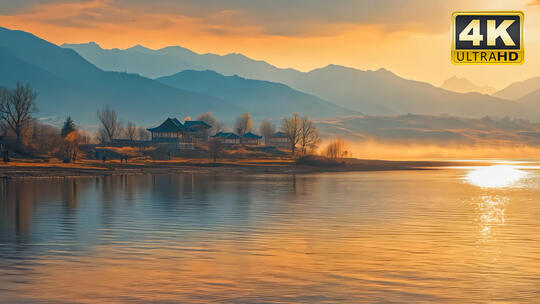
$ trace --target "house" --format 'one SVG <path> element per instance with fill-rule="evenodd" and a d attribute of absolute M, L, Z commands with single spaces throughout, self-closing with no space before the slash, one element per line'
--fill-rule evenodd
<path fill-rule="evenodd" d="M 152 133 L 152 142 L 165 143 L 206 143 L 208 140 L 208 133 L 211 126 L 202 121 L 185 121 L 183 125 L 177 118 L 167 118 L 162 124 L 157 127 L 146 129 Z"/>
<path fill-rule="evenodd" d="M 203 121 L 193 121 L 189 120 L 191 121 L 185 121 L 184 123 L 184 127 L 188 130 L 187 135 L 191 138 L 191 142 L 196 143 L 207 143 L 209 136 L 209 130 L 212 126 Z"/>
<path fill-rule="evenodd" d="M 212 136 L 212 138 L 219 140 L 222 144 L 229 145 L 236 145 L 241 143 L 241 137 L 231 132 L 219 132 Z"/>
<path fill-rule="evenodd" d="M 275 132 L 271 137 L 267 138 L 265 138 L 265 145 L 267 146 L 271 146 L 282 149 L 289 149 L 291 148 L 291 144 L 289 139 L 285 133 L 281 132 Z"/>
<path fill-rule="evenodd" d="M 251 133 L 253 132 L 249 132 L 241 136 L 240 140 L 241 144 L 248 145 L 258 145 L 261 143 L 261 139 L 264 137 Z"/>

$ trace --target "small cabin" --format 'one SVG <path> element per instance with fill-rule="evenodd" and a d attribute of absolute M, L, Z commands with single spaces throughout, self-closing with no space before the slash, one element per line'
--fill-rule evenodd
<path fill-rule="evenodd" d="M 162 124 L 157 127 L 147 129 L 152 135 L 152 142 L 173 143 L 207 143 L 209 130 L 212 126 L 202 121 L 186 121 L 182 124 L 177 118 L 167 118 Z"/>
<path fill-rule="evenodd" d="M 212 138 L 219 140 L 222 144 L 229 145 L 236 145 L 241 143 L 241 137 L 231 132 L 219 132 L 212 136 Z"/>
<path fill-rule="evenodd" d="M 291 144 L 289 139 L 287 135 L 283 132 L 275 132 L 271 137 L 265 138 L 265 145 L 267 146 L 271 146 L 282 149 L 289 149 L 291 148 Z"/>
<path fill-rule="evenodd" d="M 258 145 L 260 144 L 263 137 L 255 134 L 251 132 L 249 132 L 241 136 L 240 140 L 242 144 L 247 145 Z"/>

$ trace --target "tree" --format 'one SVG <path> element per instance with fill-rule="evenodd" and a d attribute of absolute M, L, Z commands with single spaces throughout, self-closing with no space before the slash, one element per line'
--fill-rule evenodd
<path fill-rule="evenodd" d="M 252 131 L 253 127 L 253 122 L 251 119 L 249 112 L 245 112 L 238 117 L 234 125 L 234 129 L 238 135 L 242 136 L 243 135 L 247 133 Z"/>
<path fill-rule="evenodd" d="M 259 131 L 260 133 L 264 138 L 266 144 L 268 144 L 268 139 L 270 139 L 275 133 L 275 129 L 273 123 L 268 119 L 264 119 L 261 123 L 259 127 Z"/>
<path fill-rule="evenodd" d="M 65 161 L 69 162 L 76 161 L 79 150 L 79 139 L 78 132 L 75 130 L 67 134 L 66 135 L 63 139 L 62 147 L 63 157 Z"/>
<path fill-rule="evenodd" d="M 223 123 L 219 122 L 217 118 L 214 116 L 212 112 L 205 112 L 207 113 L 200 114 L 197 116 L 197 120 L 202 121 L 210 125 L 211 127 L 209 131 L 209 135 L 214 135 L 219 132 L 223 131 L 224 127 Z"/>
<path fill-rule="evenodd" d="M 301 153 L 305 155 L 309 150 L 315 150 L 319 144 L 321 140 L 320 135 L 315 125 L 307 116 L 303 116 L 300 120 L 299 137 L 299 142 Z"/>
<path fill-rule="evenodd" d="M 63 140 L 60 134 L 61 131 L 57 128 L 51 125 L 33 120 L 28 128 L 25 129 L 24 136 L 25 141 L 24 146 L 25 146 L 25 150 L 35 155 L 44 155 L 48 156 L 56 154 L 61 146 Z"/>
<path fill-rule="evenodd" d="M 282 122 L 281 129 L 288 139 L 290 146 L 291 150 L 291 154 L 294 155 L 295 153 L 296 146 L 299 142 L 300 138 L 300 120 L 298 114 L 294 113 L 291 117 L 284 118 Z"/>
<path fill-rule="evenodd" d="M 116 111 L 108 105 L 101 110 L 97 109 L 97 117 L 101 124 L 101 127 L 99 133 L 99 137 L 102 142 L 109 142 L 116 138 L 121 131 L 121 124 L 118 119 Z"/>
<path fill-rule="evenodd" d="M 214 160 L 214 164 L 217 160 L 217 159 L 221 154 L 224 148 L 224 146 L 220 139 L 214 138 L 210 140 L 209 139 L 208 146 L 209 156 Z"/>
<path fill-rule="evenodd" d="M 136 125 L 130 121 L 129 121 L 126 126 L 124 131 L 125 131 L 126 138 L 132 141 L 137 139 L 138 132 Z"/>
<path fill-rule="evenodd" d="M 335 139 L 330 142 L 325 149 L 323 153 L 324 156 L 328 158 L 333 160 L 337 160 L 345 158 L 350 156 L 351 155 L 350 148 L 347 142 L 342 139 Z"/>
<path fill-rule="evenodd" d="M 70 116 L 68 116 L 68 117 L 64 123 L 64 124 L 61 130 L 61 134 L 62 138 L 65 138 L 67 134 L 68 134 L 76 130 L 75 124 Z"/>
<path fill-rule="evenodd" d="M 17 148 L 21 147 L 23 131 L 29 124 L 32 120 L 32 114 L 38 110 L 35 104 L 35 100 L 37 96 L 37 92 L 32 89 L 29 83 L 24 86 L 18 82 L 14 90 L 9 90 L 4 88 L 0 89 L 0 120 L 4 121 L 10 130 L 14 132 L 16 136 Z"/>
<path fill-rule="evenodd" d="M 137 127 L 137 132 L 139 140 L 150 140 L 151 138 L 151 133 L 144 128 L 142 127 Z"/>

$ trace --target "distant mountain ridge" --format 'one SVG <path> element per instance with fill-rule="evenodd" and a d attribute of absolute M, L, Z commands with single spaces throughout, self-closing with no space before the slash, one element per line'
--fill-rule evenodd
<path fill-rule="evenodd" d="M 504 116 L 508 115 L 512 116 L 532 118 L 530 111 L 525 111 L 520 104 L 499 98 L 475 93 L 458 93 L 445 90 L 424 82 L 404 79 L 387 70 L 365 71 L 336 65 L 332 65 L 306 72 L 290 69 L 281 69 L 262 61 L 254 60 L 240 54 L 217 55 L 213 54 L 198 54 L 182 47 L 168 47 L 157 50 L 140 47 L 123 50 L 105 50 L 93 44 L 63 45 L 71 48 L 103 69 L 122 70 L 141 74 L 150 77 L 158 75 L 161 77 L 180 72 L 184 70 L 211 70 L 226 76 L 238 75 L 245 78 L 282 83 L 294 89 L 313 95 L 342 107 L 363 113 L 381 115 L 414 113 L 430 115 L 446 114 L 473 117 L 481 117 L 487 115 Z M 168 66 L 161 72 L 145 68 L 147 62 L 153 62 L 158 66 Z M 174 73 L 168 73 L 175 69 Z"/>
<path fill-rule="evenodd" d="M 239 114 L 246 111 L 264 113 L 256 108 L 256 103 L 246 104 L 244 108 L 216 94 L 208 95 L 168 85 L 136 74 L 121 72 L 104 71 L 89 62 L 72 49 L 59 47 L 35 36 L 25 32 L 0 28 L 0 86 L 13 87 L 17 81 L 28 82 L 39 92 L 37 103 L 39 110 L 38 117 L 56 117 L 59 121 L 70 115 L 79 123 L 89 124 L 96 123 L 96 109 L 109 103 L 117 110 L 121 119 L 125 121 L 129 120 L 141 125 L 153 125 L 170 116 L 192 116 L 210 111 L 215 113 L 219 119 L 230 122 Z M 328 108 L 304 107 L 303 113 L 315 117 L 342 115 L 350 112 L 315 97 L 289 89 L 289 96 L 298 97 L 302 105 L 311 100 L 317 103 L 325 103 Z M 287 102 L 276 108 L 273 114 L 281 116 L 289 115 L 298 107 L 296 98 L 289 98 Z M 139 53 L 146 51 L 141 47 L 133 47 Z"/>
<path fill-rule="evenodd" d="M 539 77 L 535 77 L 527 79 L 523 81 L 515 82 L 511 84 L 505 88 L 495 93 L 494 96 L 511 100 L 518 100 L 526 98 L 526 96 L 540 89 L 540 75 Z"/>
<path fill-rule="evenodd" d="M 347 109 L 338 107 L 330 103 L 315 96 L 300 92 L 280 83 L 249 79 L 244 78 L 236 75 L 232 76 L 225 76 L 213 71 L 208 70 L 204 71 L 185 70 L 176 74 L 169 76 L 157 78 L 156 80 L 175 88 L 186 89 L 203 94 L 223 98 L 230 101 L 240 107 L 254 109 L 251 114 L 258 117 L 279 118 L 282 113 L 282 108 L 288 108 L 293 112 L 303 113 L 310 108 L 315 108 L 319 111 L 331 116 L 341 116 L 359 114 Z"/>
<path fill-rule="evenodd" d="M 488 86 L 483 86 L 477 85 L 465 78 L 460 78 L 456 76 L 452 76 L 454 77 L 449 78 L 442 83 L 440 87 L 446 90 L 461 93 L 468 93 L 475 92 L 490 95 L 496 92 L 495 88 Z"/>

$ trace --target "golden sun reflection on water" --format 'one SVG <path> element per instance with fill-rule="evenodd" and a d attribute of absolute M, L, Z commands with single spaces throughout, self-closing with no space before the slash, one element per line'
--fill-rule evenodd
<path fill-rule="evenodd" d="M 498 226 L 505 224 L 505 209 L 509 201 L 508 197 L 496 195 L 484 195 L 475 200 L 477 214 L 478 216 L 476 220 L 479 225 L 480 238 L 479 241 L 483 242 L 496 241 L 494 229 Z"/>
<path fill-rule="evenodd" d="M 516 186 L 519 181 L 525 178 L 528 174 L 525 170 L 520 170 L 517 166 L 509 165 L 492 165 L 494 166 L 482 167 L 477 167 L 467 173 L 464 179 L 467 183 L 484 188 L 502 188 Z"/>

